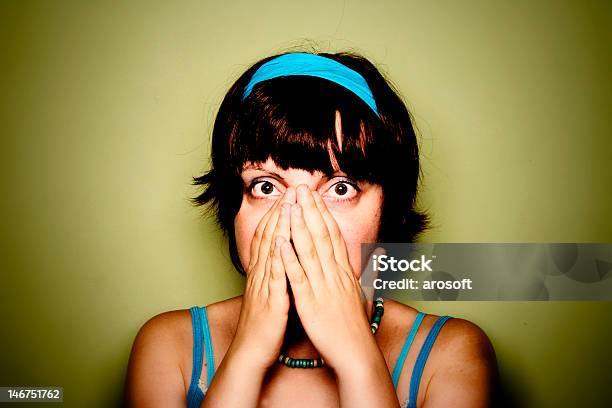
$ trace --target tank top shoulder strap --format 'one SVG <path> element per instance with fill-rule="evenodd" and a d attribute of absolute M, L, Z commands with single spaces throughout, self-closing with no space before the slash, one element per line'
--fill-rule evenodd
<path fill-rule="evenodd" d="M 420 382 L 427 359 L 438 335 L 443 326 L 448 320 L 452 318 L 451 316 L 440 316 L 436 321 L 427 336 L 421 348 L 414 366 L 411 377 L 409 391 L 409 401 L 406 408 L 416 408 L 416 404 Z"/>
<path fill-rule="evenodd" d="M 419 328 L 426 313 L 418 312 L 413 323 L 405 341 L 399 356 L 396 362 L 392 373 L 392 377 L 393 387 L 397 389 L 398 380 L 407 355 L 410 349 Z"/>
<path fill-rule="evenodd" d="M 203 398 L 204 394 L 198 385 L 202 369 L 203 359 L 203 355 L 206 355 L 207 367 L 207 388 L 210 384 L 215 373 L 213 351 L 206 306 L 200 307 L 194 306 L 189 309 L 192 321 L 193 341 L 193 360 L 191 381 L 187 397 L 187 404 L 189 408 L 198 406 Z"/>

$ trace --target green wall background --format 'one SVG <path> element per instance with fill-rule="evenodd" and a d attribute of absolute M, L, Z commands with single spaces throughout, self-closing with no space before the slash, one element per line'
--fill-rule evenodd
<path fill-rule="evenodd" d="M 202 219 L 186 200 L 195 193 L 189 179 L 207 169 L 210 133 L 217 106 L 230 83 L 254 60 L 296 45 L 315 45 L 322 51 L 353 49 L 365 54 L 387 72 L 404 96 L 415 117 L 421 137 L 424 178 L 421 205 L 432 213 L 436 227 L 423 237 L 424 242 L 612 242 L 612 162 L 611 2 L 599 1 L 496 1 L 374 2 L 328 1 L 243 1 L 213 2 L 3 1 L 0 7 L 0 112 L 1 148 L 0 310 L 3 328 L 0 337 L 0 385 L 63 385 L 66 407 L 110 407 L 120 402 L 128 353 L 137 330 L 149 317 L 163 311 L 210 303 L 242 293 L 243 279 L 231 269 L 223 241 L 211 221 Z M 610 389 L 612 302 L 434 302 L 414 305 L 431 313 L 448 313 L 476 321 L 493 339 L 506 389 L 518 407 L 604 406 L 612 400 Z"/>

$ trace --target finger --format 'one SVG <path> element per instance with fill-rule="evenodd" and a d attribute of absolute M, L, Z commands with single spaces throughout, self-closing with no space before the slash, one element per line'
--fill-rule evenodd
<path fill-rule="evenodd" d="M 286 282 L 287 282 L 281 254 L 281 247 L 287 240 L 281 236 L 276 236 L 273 247 L 273 251 L 271 259 L 271 263 L 270 278 L 268 283 L 270 296 L 281 296 L 287 294 Z"/>
<path fill-rule="evenodd" d="M 263 273 L 256 276 L 250 279 L 258 278 L 258 283 L 261 287 L 265 274 L 270 270 L 269 258 L 272 256 L 270 252 L 277 224 L 280 217 L 280 206 L 285 203 L 291 203 L 295 202 L 295 197 L 296 193 L 294 188 L 289 187 L 283 196 L 275 202 L 273 206 L 266 215 L 265 223 L 261 222 L 256 233 L 257 237 L 252 244 L 252 252 L 249 270 L 254 269 L 259 261 L 263 264 Z M 285 232 L 286 236 L 289 236 L 289 232 Z M 288 230 L 289 226 L 284 228 Z"/>
<path fill-rule="evenodd" d="M 284 203 L 293 204 L 296 202 L 296 192 L 295 188 L 291 187 L 288 187 L 282 199 L 283 204 Z"/>
<path fill-rule="evenodd" d="M 275 205 L 275 210 L 270 217 L 261 237 L 260 248 L 260 255 L 268 256 L 272 241 L 273 240 L 277 230 L 277 225 L 281 215 L 281 210 L 283 205 L 295 202 L 295 189 L 290 187 Z M 286 226 L 284 228 L 288 231 L 290 227 Z M 287 231 L 286 235 L 289 240 L 289 234 Z M 283 222 L 288 223 L 288 219 Z"/>
<path fill-rule="evenodd" d="M 263 234 L 268 222 L 280 204 L 282 200 L 277 200 L 264 215 L 260 221 L 255 231 L 251 244 L 250 261 L 248 270 L 252 269 L 257 262 L 259 258 L 259 249 Z"/>
<path fill-rule="evenodd" d="M 317 207 L 310 189 L 305 185 L 300 185 L 297 189 L 297 201 L 303 210 L 302 213 L 305 224 L 309 231 L 317 253 L 320 260 L 323 264 L 323 271 L 333 270 L 332 265 L 336 262 L 334 254 L 334 249 L 331 240 L 330 233 L 324 220 Z"/>
<path fill-rule="evenodd" d="M 323 274 L 322 267 L 314 244 L 310 233 L 304 221 L 302 208 L 298 203 L 291 206 L 291 236 L 299 262 L 302 266 L 309 280 L 314 287 L 319 287 Z"/>
<path fill-rule="evenodd" d="M 290 233 L 290 214 L 291 204 L 285 202 L 281 205 L 280 210 L 280 215 L 274 233 L 274 240 L 278 237 L 283 237 L 287 241 L 291 240 Z"/>
<path fill-rule="evenodd" d="M 282 198 L 280 206 L 280 215 L 275 230 L 273 234 L 273 240 L 277 236 L 283 236 L 287 241 L 290 240 L 290 208 L 292 204 L 296 202 L 296 193 L 294 187 L 289 187 Z"/>
<path fill-rule="evenodd" d="M 286 275 L 289 280 L 296 301 L 312 295 L 313 289 L 309 280 L 304 270 L 301 265 L 293 248 L 289 242 L 285 241 L 280 248 L 280 252 L 283 265 Z"/>
<path fill-rule="evenodd" d="M 280 214 L 280 199 L 276 204 L 275 210 L 272 214 L 266 225 L 262 234 L 259 246 L 258 262 L 265 262 L 270 255 L 271 245 L 273 236 Z"/>
<path fill-rule="evenodd" d="M 276 201 L 265 225 L 259 235 L 258 240 L 257 254 L 255 262 L 260 259 L 264 259 L 269 256 L 271 244 L 280 214 L 280 206 L 285 203 L 291 203 L 295 202 L 295 189 L 290 187 L 280 199 Z"/>
<path fill-rule="evenodd" d="M 269 287 L 268 283 L 270 279 L 271 271 L 272 254 L 273 252 L 275 243 L 273 242 L 270 248 L 270 253 L 265 258 L 265 264 L 262 275 L 260 288 L 259 295 L 265 298 L 267 298 L 269 294 Z"/>
<path fill-rule="evenodd" d="M 313 192 L 313 198 L 318 209 L 328 229 L 333 247 L 335 257 L 337 262 L 346 269 L 351 269 L 347 248 L 338 225 L 336 221 L 318 192 Z"/>

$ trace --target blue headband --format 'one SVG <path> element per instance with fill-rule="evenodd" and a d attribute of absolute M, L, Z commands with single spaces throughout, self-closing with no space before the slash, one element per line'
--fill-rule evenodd
<path fill-rule="evenodd" d="M 243 100 L 247 98 L 258 83 L 278 77 L 303 75 L 322 78 L 338 84 L 352 92 L 367 104 L 378 117 L 380 117 L 373 95 L 366 81 L 359 73 L 332 59 L 313 54 L 305 53 L 288 53 L 275 58 L 261 65 L 252 77 L 244 91 Z"/>

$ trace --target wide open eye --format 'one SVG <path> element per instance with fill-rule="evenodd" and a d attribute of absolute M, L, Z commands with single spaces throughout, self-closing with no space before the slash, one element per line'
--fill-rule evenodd
<path fill-rule="evenodd" d="M 257 198 L 270 198 L 275 199 L 282 194 L 272 181 L 265 179 L 261 180 L 261 179 L 252 182 L 248 189 L 251 195 Z"/>
<path fill-rule="evenodd" d="M 334 182 L 333 183 L 322 196 L 327 199 L 335 201 L 346 201 L 354 199 L 358 194 L 361 191 L 357 185 L 357 184 L 345 178 L 343 178 L 338 181 Z"/>

